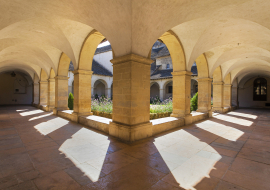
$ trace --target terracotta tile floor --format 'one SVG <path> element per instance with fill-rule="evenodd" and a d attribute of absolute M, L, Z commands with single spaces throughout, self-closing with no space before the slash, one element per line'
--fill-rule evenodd
<path fill-rule="evenodd" d="M 225 114 L 216 114 L 213 118 L 188 126 L 164 133 L 149 139 L 130 145 L 125 144 L 100 132 L 88 129 L 76 124 L 29 106 L 12 107 L 0 107 L 0 189 L 16 189 L 20 190 L 49 189 L 61 190 L 66 189 L 117 189 L 130 190 L 159 189 L 177 189 L 220 190 L 235 189 L 266 190 L 270 188 L 270 110 L 241 109 Z"/>

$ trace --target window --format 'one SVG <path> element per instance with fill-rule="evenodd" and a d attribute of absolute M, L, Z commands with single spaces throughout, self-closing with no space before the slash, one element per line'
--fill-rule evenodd
<path fill-rule="evenodd" d="M 166 67 L 166 69 L 170 69 L 170 64 L 167 64 Z"/>
<path fill-rule="evenodd" d="M 267 101 L 267 83 L 266 79 L 262 78 L 256 78 L 258 79 L 254 80 L 253 96 L 253 100 L 256 101 Z"/>
<path fill-rule="evenodd" d="M 172 93 L 172 86 L 168 86 L 168 93 Z"/>

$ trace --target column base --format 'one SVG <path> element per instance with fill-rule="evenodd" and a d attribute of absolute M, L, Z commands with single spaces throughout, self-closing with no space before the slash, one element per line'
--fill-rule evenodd
<path fill-rule="evenodd" d="M 214 112 L 220 113 L 224 113 L 224 108 L 222 107 L 213 107 L 212 110 Z"/>
<path fill-rule="evenodd" d="M 79 120 L 79 116 L 88 116 L 93 115 L 93 112 L 89 112 L 81 113 L 73 112 L 72 114 L 71 121 L 78 123 Z"/>
<path fill-rule="evenodd" d="M 46 109 L 47 112 L 52 112 L 55 107 L 53 106 L 47 106 Z"/>
<path fill-rule="evenodd" d="M 69 108 L 67 107 L 59 107 L 61 108 L 57 107 L 59 108 L 54 108 L 53 110 L 53 114 L 56 115 L 57 115 L 58 111 L 69 110 Z"/>
<path fill-rule="evenodd" d="M 130 143 L 139 140 L 149 137 L 151 137 L 153 133 L 152 130 L 152 123 L 149 122 L 140 124 L 138 125 L 131 125 L 133 126 L 121 124 L 115 122 L 111 122 L 109 125 L 109 134 L 122 140 Z"/>
<path fill-rule="evenodd" d="M 212 117 L 212 110 L 206 110 L 208 111 L 204 110 L 197 109 L 196 112 L 207 113 L 208 113 L 208 116 L 209 118 Z"/>
<path fill-rule="evenodd" d="M 187 114 L 187 116 L 186 114 L 184 118 L 185 120 L 185 125 L 193 124 L 192 123 L 192 115 L 191 114 Z"/>

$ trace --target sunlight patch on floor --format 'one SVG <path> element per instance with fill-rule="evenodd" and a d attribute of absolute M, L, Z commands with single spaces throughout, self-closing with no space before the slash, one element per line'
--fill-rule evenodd
<path fill-rule="evenodd" d="M 17 112 L 26 111 L 29 109 L 22 109 L 20 110 L 16 110 Z"/>
<path fill-rule="evenodd" d="M 42 118 L 52 115 L 54 113 L 51 113 L 43 115 L 35 117 L 34 117 L 28 120 L 30 121 Z"/>
<path fill-rule="evenodd" d="M 41 110 L 33 110 L 35 111 L 31 111 L 20 113 L 21 116 L 27 116 L 36 114 L 45 112 Z"/>
<path fill-rule="evenodd" d="M 224 121 L 240 125 L 244 126 L 248 126 L 247 127 L 252 125 L 253 123 L 253 122 L 248 120 L 237 118 L 232 116 L 224 115 L 219 115 L 215 117 Z"/>
<path fill-rule="evenodd" d="M 97 182 L 100 176 L 106 156 L 110 143 L 107 136 L 100 134 L 85 128 L 82 128 L 74 134 L 70 139 L 68 139 L 60 146 L 59 151 L 65 154 L 66 158 L 70 159 L 83 174 L 85 176 L 89 178 L 93 182 Z M 91 161 L 91 165 L 86 162 Z"/>
<path fill-rule="evenodd" d="M 257 116 L 255 115 L 242 113 L 236 112 L 229 112 L 226 114 L 231 115 L 232 115 L 244 117 L 252 119 L 257 119 Z"/>
<path fill-rule="evenodd" d="M 36 129 L 42 134 L 45 135 L 47 135 L 53 132 L 69 123 L 70 122 L 61 118 L 56 118 L 51 120 L 50 120 L 46 122 L 43 122 L 33 127 Z"/>

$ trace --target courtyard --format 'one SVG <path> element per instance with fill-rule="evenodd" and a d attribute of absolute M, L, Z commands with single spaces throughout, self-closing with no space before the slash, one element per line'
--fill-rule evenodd
<path fill-rule="evenodd" d="M 246 189 L 255 190 L 265 190 L 270 189 L 270 112 L 262 109 L 240 109 L 224 114 L 213 114 L 212 118 L 156 135 L 146 139 L 129 144 L 123 143 L 115 138 L 54 115 L 50 112 L 45 112 L 30 106 L 1 106 L 0 111 L 0 189 L 18 190 L 51 189 L 120 189 L 127 190 L 174 189 L 222 190 L 233 189 L 242 190 Z"/>

